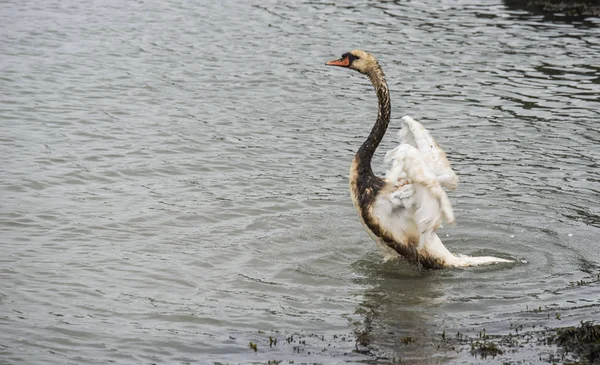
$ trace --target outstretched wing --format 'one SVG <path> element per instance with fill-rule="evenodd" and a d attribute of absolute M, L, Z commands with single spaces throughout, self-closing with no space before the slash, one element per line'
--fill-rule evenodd
<path fill-rule="evenodd" d="M 443 221 L 454 222 L 454 217 L 451 204 L 442 186 L 451 189 L 456 188 L 458 180 L 448 161 L 444 152 L 422 125 L 410 117 L 403 117 L 402 122 L 402 128 L 399 133 L 401 144 L 393 150 L 386 153 L 386 162 L 392 164 L 386 175 L 386 185 L 379 197 L 379 206 L 389 206 L 386 210 L 392 214 L 396 219 L 382 219 L 391 231 L 395 230 L 392 225 L 406 226 L 405 220 L 412 220 L 419 232 L 414 233 L 433 232 Z M 397 214 L 399 210 L 403 211 L 401 215 Z"/>
<path fill-rule="evenodd" d="M 456 189 L 458 183 L 458 179 L 455 173 L 452 169 L 447 159 L 445 153 L 425 128 L 418 122 L 409 116 L 406 116 L 401 119 L 402 127 L 398 134 L 400 141 L 400 147 L 404 144 L 410 145 L 417 149 L 420 153 L 422 158 L 425 163 L 428 170 L 435 175 L 440 185 L 450 190 Z M 394 154 L 393 150 L 387 153 Z"/>
<path fill-rule="evenodd" d="M 452 208 L 443 187 L 450 189 L 456 188 L 458 180 L 448 161 L 444 152 L 422 125 L 410 117 L 404 117 L 399 135 L 401 142 L 399 146 L 386 154 L 386 162 L 392 164 L 386 175 L 386 184 L 376 197 L 373 212 L 382 228 L 390 234 L 399 244 L 415 245 L 418 255 L 440 262 L 442 266 L 456 267 L 474 266 L 502 262 L 512 262 L 509 260 L 492 257 L 483 257 L 455 256 L 444 246 L 435 231 L 444 219 L 451 223 L 454 219 Z"/>

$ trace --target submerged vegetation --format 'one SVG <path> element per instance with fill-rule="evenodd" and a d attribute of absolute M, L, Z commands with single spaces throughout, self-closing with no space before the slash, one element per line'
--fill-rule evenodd
<path fill-rule="evenodd" d="M 574 326 L 564 326 L 573 323 L 573 317 L 569 309 L 546 304 L 525 306 L 519 316 L 513 316 L 504 330 L 496 328 L 497 333 L 485 328 L 443 329 L 439 332 L 432 328 L 406 330 L 381 321 L 383 314 L 377 304 L 383 302 L 379 296 L 376 301 L 369 301 L 358 307 L 356 313 L 361 320 L 352 319 L 353 333 L 327 335 L 305 332 L 269 331 L 260 330 L 250 335 L 249 350 L 259 356 L 275 355 L 281 358 L 270 360 L 270 364 L 293 363 L 305 358 L 310 364 L 315 359 L 332 358 L 353 359 L 366 364 L 384 364 L 411 363 L 415 360 L 421 360 L 434 356 L 444 361 L 458 358 L 465 363 L 478 363 L 492 360 L 504 363 L 524 363 L 575 364 L 583 365 L 600 364 L 600 325 L 589 318 Z M 565 286 L 562 290 L 576 290 L 581 287 L 600 283 L 600 275 L 594 274 Z M 597 303 L 590 306 L 596 309 Z"/>
<path fill-rule="evenodd" d="M 406 349 L 425 348 L 436 349 L 435 353 L 445 354 L 450 358 L 467 354 L 476 362 L 499 358 L 504 363 L 510 363 L 514 359 L 522 358 L 522 354 L 535 356 L 541 363 L 560 364 L 576 364 L 585 365 L 600 364 L 600 325 L 589 321 L 583 321 L 577 326 L 554 328 L 539 328 L 530 332 L 522 326 L 513 326 L 513 333 L 498 335 L 489 334 L 485 329 L 471 335 L 460 332 L 451 334 L 446 331 L 434 335 L 430 338 L 418 338 L 410 336 L 399 337 L 394 354 L 384 353 L 367 341 L 368 334 L 362 333 L 362 339 L 351 335 L 334 335 L 328 338 L 322 335 L 307 333 L 295 333 L 284 336 L 285 341 L 277 342 L 276 337 L 280 332 L 267 335 L 262 331 L 258 334 L 261 336 L 250 341 L 249 348 L 253 352 L 269 354 L 278 346 L 280 359 L 270 360 L 270 364 L 287 363 L 291 363 L 299 357 L 323 356 L 334 357 L 365 356 L 364 362 L 369 364 L 410 363 L 404 355 Z"/>
<path fill-rule="evenodd" d="M 477 355 L 484 359 L 490 356 L 493 357 L 503 354 L 503 351 L 497 347 L 496 343 L 492 342 L 485 341 L 481 342 L 477 341 L 471 345 L 471 355 Z"/>
<path fill-rule="evenodd" d="M 536 13 L 549 14 L 553 14 L 560 13 L 566 16 L 581 16 L 585 17 L 598 16 L 600 15 L 600 4 L 595 0 L 505 0 L 506 4 L 512 7 L 516 7 Z"/>
<path fill-rule="evenodd" d="M 460 352 L 465 346 L 469 346 L 471 355 L 484 359 L 504 355 L 508 360 L 522 351 L 531 351 L 528 349 L 544 348 L 544 353 L 540 353 L 539 359 L 545 362 L 556 364 L 568 363 L 573 364 L 600 364 L 600 325 L 582 321 L 579 326 L 573 327 L 547 328 L 535 331 L 523 331 L 522 327 L 515 327 L 515 335 L 511 332 L 507 335 L 484 335 L 477 338 L 469 337 L 459 333 L 454 339 L 443 334 L 444 343 L 443 348 L 450 348 L 455 351 Z"/>
<path fill-rule="evenodd" d="M 558 329 L 555 342 L 566 350 L 577 354 L 582 360 L 592 364 L 600 363 L 600 325 L 595 325 L 591 322 L 581 322 L 580 326 L 563 328 Z"/>

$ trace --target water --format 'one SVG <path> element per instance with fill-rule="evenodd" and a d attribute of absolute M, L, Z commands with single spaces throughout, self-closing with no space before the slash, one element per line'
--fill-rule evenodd
<path fill-rule="evenodd" d="M 600 19 L 549 18 L 506 6 L 500 0 L 478 1 L 345 2 L 341 3 L 267 1 L 179 3 L 105 1 L 99 4 L 74 0 L 63 2 L 7 2 L 0 9 L 0 247 L 0 364 L 242 363 L 275 360 L 334 363 L 377 362 L 377 358 L 399 356 L 417 363 L 478 362 L 469 353 L 439 349 L 433 339 L 443 332 L 508 334 L 516 325 L 557 327 L 600 318 L 600 286 L 591 279 L 600 271 L 600 127 Z M 359 222 L 346 188 L 350 160 L 376 118 L 376 99 L 367 80 L 359 74 L 324 66 L 324 62 L 355 48 L 367 49 L 378 57 L 390 82 L 394 121 L 375 158 L 375 170 L 383 174 L 383 152 L 394 147 L 398 117 L 409 114 L 427 126 L 445 149 L 462 182 L 451 196 L 458 224 L 439 233 L 452 252 L 517 258 L 521 263 L 463 270 L 421 271 L 401 261 L 385 262 Z M 521 358 L 537 360 L 546 347 L 529 344 L 517 354 L 504 354 L 495 361 Z M 368 354 L 353 353 L 357 336 L 372 350 Z M 279 340 L 270 348 L 268 336 Z"/>

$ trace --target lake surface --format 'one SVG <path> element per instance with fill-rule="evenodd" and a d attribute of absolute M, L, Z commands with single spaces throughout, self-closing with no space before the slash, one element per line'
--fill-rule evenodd
<path fill-rule="evenodd" d="M 480 360 L 467 352 L 438 348 L 434 339 L 443 334 L 511 333 L 517 325 L 525 330 L 578 324 L 582 320 L 600 320 L 600 229 L 600 19 L 551 18 L 508 7 L 500 0 L 468 1 L 326 2 L 240 1 L 164 2 L 67 0 L 2 3 L 0 17 L 0 364 L 265 363 L 269 360 L 300 363 L 376 363 L 399 357 L 413 363 L 475 363 Z M 357 47 L 376 54 L 389 80 L 393 108 L 390 129 L 374 159 L 374 171 L 384 174 L 383 153 L 395 146 L 399 118 L 407 114 L 422 122 L 445 149 L 461 181 L 458 189 L 450 194 L 458 224 L 440 230 L 439 235 L 452 252 L 513 258 L 517 263 L 462 270 L 425 271 L 399 260 L 386 262 L 361 225 L 349 196 L 347 179 L 351 158 L 370 130 L 377 113 L 377 100 L 367 79 L 357 73 L 324 66 L 325 62 Z M 515 354 L 506 353 L 491 361 L 537 360 L 548 348 L 531 343 Z"/>

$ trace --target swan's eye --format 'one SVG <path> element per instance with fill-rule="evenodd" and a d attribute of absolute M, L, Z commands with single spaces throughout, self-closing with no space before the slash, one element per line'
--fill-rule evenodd
<path fill-rule="evenodd" d="M 359 57 L 354 55 L 355 54 L 349 53 L 348 55 L 350 65 L 351 64 L 355 61 L 359 59 Z"/>
<path fill-rule="evenodd" d="M 360 58 L 349 52 L 342 54 L 342 58 L 348 58 L 349 62 L 349 64 L 353 64 L 351 63 Z"/>

